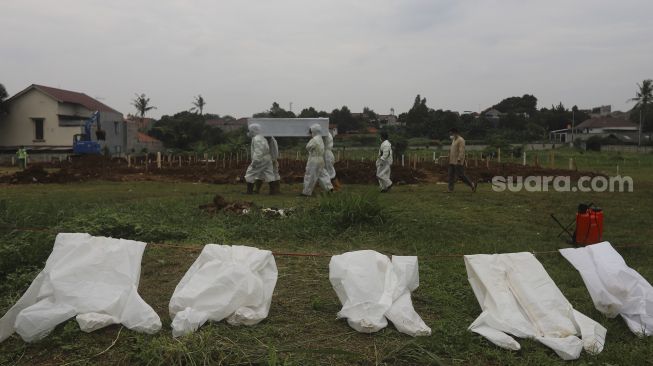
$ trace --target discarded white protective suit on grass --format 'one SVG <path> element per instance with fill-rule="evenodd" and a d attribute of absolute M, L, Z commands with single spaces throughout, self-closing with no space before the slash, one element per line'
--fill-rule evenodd
<path fill-rule="evenodd" d="M 269 312 L 272 296 L 277 280 L 277 268 L 272 252 L 251 247 L 208 244 L 203 249 L 200 255 L 189 269 L 176 287 L 169 304 L 169 311 L 172 319 L 173 337 L 181 336 L 195 331 L 208 320 L 219 321 L 226 318 L 228 323 L 234 325 L 254 325 L 266 318 Z"/>
<path fill-rule="evenodd" d="M 368 333 L 376 332 L 387 326 L 386 318 L 390 320 L 400 332 L 415 336 L 425 336 L 431 334 L 431 330 L 414 310 L 410 295 L 419 285 L 418 263 L 416 256 L 393 256 L 391 261 L 387 256 L 371 250 L 362 250 L 337 255 L 332 257 L 329 266 L 329 279 L 343 307 L 338 314 L 338 318 L 346 318 L 350 326 L 359 332 Z"/>
<path fill-rule="evenodd" d="M 469 330 L 479 334 L 498 346 L 512 350 L 520 350 L 520 345 L 510 335 L 522 338 L 533 338 L 553 349 L 562 358 L 566 360 L 578 359 L 583 348 L 588 352 L 597 353 L 601 352 L 605 341 L 606 329 L 598 323 L 575 310 L 549 276 L 539 261 L 530 253 L 491 254 L 469 255 L 464 257 L 469 281 L 483 312 L 470 326 Z"/>
<path fill-rule="evenodd" d="M 25 293 L 0 321 L 0 342 L 16 331 L 27 343 L 44 338 L 59 324 L 75 316 L 82 331 L 89 332 L 113 324 L 120 323 L 130 329 L 151 334 L 156 332 L 162 327 L 159 317 L 153 310 L 139 295 L 137 291 L 140 277 L 141 260 L 146 244 L 142 242 L 93 236 L 80 233 L 60 233 L 56 237 L 52 253 L 47 260 L 45 267 L 38 275 Z"/>
<path fill-rule="evenodd" d="M 653 286 L 637 272 L 628 266 L 616 250 L 607 241 L 580 248 L 561 249 L 560 252 L 580 273 L 593 301 L 596 308 L 607 316 L 612 318 L 620 314 L 632 332 L 641 335 L 653 336 Z"/>

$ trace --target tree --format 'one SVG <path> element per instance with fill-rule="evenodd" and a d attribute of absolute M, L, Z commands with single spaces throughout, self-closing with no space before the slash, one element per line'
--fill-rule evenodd
<path fill-rule="evenodd" d="M 150 98 L 147 98 L 145 94 L 143 92 L 141 95 L 135 94 L 136 98 L 132 101 L 132 105 L 136 108 L 142 121 L 144 119 L 144 115 L 149 111 L 156 108 L 155 106 L 151 106 L 149 105 L 150 101 Z"/>
<path fill-rule="evenodd" d="M 297 118 L 293 111 L 287 111 L 280 107 L 280 106 L 277 102 L 273 102 L 272 107 L 268 111 L 256 113 L 252 117 L 259 118 Z"/>
<path fill-rule="evenodd" d="M 537 111 L 537 99 L 534 95 L 525 94 L 521 97 L 511 97 L 504 99 L 499 103 L 491 107 L 503 113 L 510 113 L 521 114 L 526 113 L 533 116 Z"/>
<path fill-rule="evenodd" d="M 4 114 L 8 111 L 5 102 L 8 96 L 8 94 L 3 84 L 0 84 L 0 115 Z"/>
<path fill-rule="evenodd" d="M 203 109 L 206 104 L 205 100 L 204 99 L 201 95 L 198 95 L 192 103 L 194 107 L 190 109 L 192 110 L 190 111 L 198 111 L 201 116 L 203 113 Z"/>
<path fill-rule="evenodd" d="M 636 97 L 630 99 L 629 101 L 636 102 L 635 107 L 639 112 L 640 130 L 640 134 L 639 143 L 641 146 L 641 135 L 642 129 L 646 129 L 648 131 L 652 129 L 651 123 L 642 124 L 642 120 L 646 120 L 647 114 L 648 105 L 653 101 L 653 79 L 645 79 L 641 84 L 637 84 L 639 89 L 636 93 Z"/>
<path fill-rule="evenodd" d="M 353 117 L 348 107 L 344 106 L 340 109 L 334 109 L 331 113 L 329 117 L 330 119 L 330 123 L 336 124 L 338 129 L 338 133 L 344 133 L 352 131 L 356 131 L 362 128 L 361 121 Z"/>
<path fill-rule="evenodd" d="M 206 116 L 187 111 L 183 111 L 172 116 L 164 115 L 160 120 L 156 122 L 150 132 L 152 136 L 162 141 L 167 148 L 175 148 L 187 150 L 200 146 L 213 146 L 224 142 L 224 134 L 219 128 L 206 125 Z"/>
<path fill-rule="evenodd" d="M 300 118 L 315 118 L 328 117 L 329 115 L 327 112 L 323 111 L 318 111 L 313 107 L 309 107 L 303 109 L 298 116 Z"/>
<path fill-rule="evenodd" d="M 415 98 L 413 106 L 408 112 L 406 116 L 406 127 L 410 135 L 415 136 L 422 136 L 426 134 L 426 126 L 428 122 L 429 116 L 429 109 L 426 104 L 426 98 L 422 98 L 419 94 Z"/>

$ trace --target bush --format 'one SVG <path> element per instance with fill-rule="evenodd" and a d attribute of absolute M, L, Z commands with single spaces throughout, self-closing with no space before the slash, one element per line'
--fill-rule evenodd
<path fill-rule="evenodd" d="M 408 140 L 403 136 L 398 136 L 394 138 L 391 137 L 392 147 L 394 155 L 398 157 L 404 154 L 408 147 Z"/>
<path fill-rule="evenodd" d="M 602 138 L 598 136 L 593 136 L 586 140 L 586 150 L 591 151 L 601 151 L 602 142 Z"/>

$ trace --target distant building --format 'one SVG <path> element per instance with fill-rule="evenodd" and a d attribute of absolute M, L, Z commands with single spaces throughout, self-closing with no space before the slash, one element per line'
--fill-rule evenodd
<path fill-rule="evenodd" d="M 603 106 L 594 107 L 590 109 L 586 110 L 583 111 L 588 114 L 589 114 L 591 118 L 596 118 L 610 116 L 612 112 L 611 109 L 611 105 L 601 105 Z"/>
<path fill-rule="evenodd" d="M 122 113 L 83 93 L 34 84 L 6 100 L 9 111 L 0 121 L 0 153 L 12 154 L 21 146 L 26 146 L 33 161 L 45 160 L 54 157 L 63 158 L 72 152 L 73 136 L 82 133 L 85 122 L 95 111 L 99 111 L 100 115 L 99 121 L 91 127 L 91 139 L 99 142 L 103 151 L 115 156 L 122 156 L 137 145 L 137 126 L 123 119 Z"/>
<path fill-rule="evenodd" d="M 142 118 L 138 116 L 133 115 L 129 114 L 126 120 L 135 123 L 138 129 L 138 131 L 145 132 L 149 131 L 153 126 L 156 121 L 155 119 L 146 117 Z"/>
<path fill-rule="evenodd" d="M 608 117 L 597 117 L 588 119 L 577 125 L 573 129 L 574 138 L 583 141 L 588 139 L 593 136 L 604 137 L 613 137 L 624 143 L 636 143 L 638 140 L 639 130 L 639 126 L 625 119 L 607 116 Z M 550 139 L 554 142 L 571 142 L 571 138 L 572 130 L 569 126 L 569 128 L 552 131 L 550 133 Z"/>
<path fill-rule="evenodd" d="M 222 131 L 227 132 L 238 130 L 247 127 L 247 118 L 229 119 L 220 118 L 218 119 L 211 119 L 206 121 L 205 124 L 212 127 L 219 127 Z"/>
<path fill-rule="evenodd" d="M 164 147 L 163 143 L 159 140 L 146 134 L 141 132 L 137 132 L 137 138 L 135 143 L 133 149 L 136 153 L 145 152 L 151 153 L 156 152 L 160 152 L 164 151 Z"/>
<path fill-rule="evenodd" d="M 400 126 L 401 124 L 398 120 L 397 116 L 393 114 L 390 114 L 386 115 L 378 115 L 378 119 L 380 127 L 389 126 Z"/>
<path fill-rule="evenodd" d="M 22 145 L 32 152 L 41 152 L 54 153 L 59 152 L 68 153 L 72 151 L 73 135 L 81 133 L 84 123 L 95 110 L 100 112 L 99 122 L 92 127 L 92 139 L 97 140 L 97 130 L 105 131 L 105 139 L 99 142 L 112 153 L 123 153 L 125 146 L 126 136 L 123 121 L 123 115 L 118 111 L 83 93 L 34 84 L 9 98 L 6 102 L 8 106 L 9 112 L 0 122 L 0 151 L 12 151 Z"/>

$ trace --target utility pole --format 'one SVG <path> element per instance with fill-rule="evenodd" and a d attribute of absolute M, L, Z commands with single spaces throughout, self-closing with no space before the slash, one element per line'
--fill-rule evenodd
<path fill-rule="evenodd" d="M 575 122 L 575 113 L 573 109 L 572 110 L 572 121 L 571 138 L 571 146 L 572 148 L 574 144 L 574 140 L 575 136 L 574 134 Z"/>
<path fill-rule="evenodd" d="M 292 107 L 293 103 L 291 102 L 289 102 L 289 111 L 292 112 Z"/>
<path fill-rule="evenodd" d="M 638 141 L 638 147 L 641 147 L 641 142 L 642 124 L 642 108 L 640 105 L 640 116 L 639 120 L 640 120 L 639 126 Z"/>

